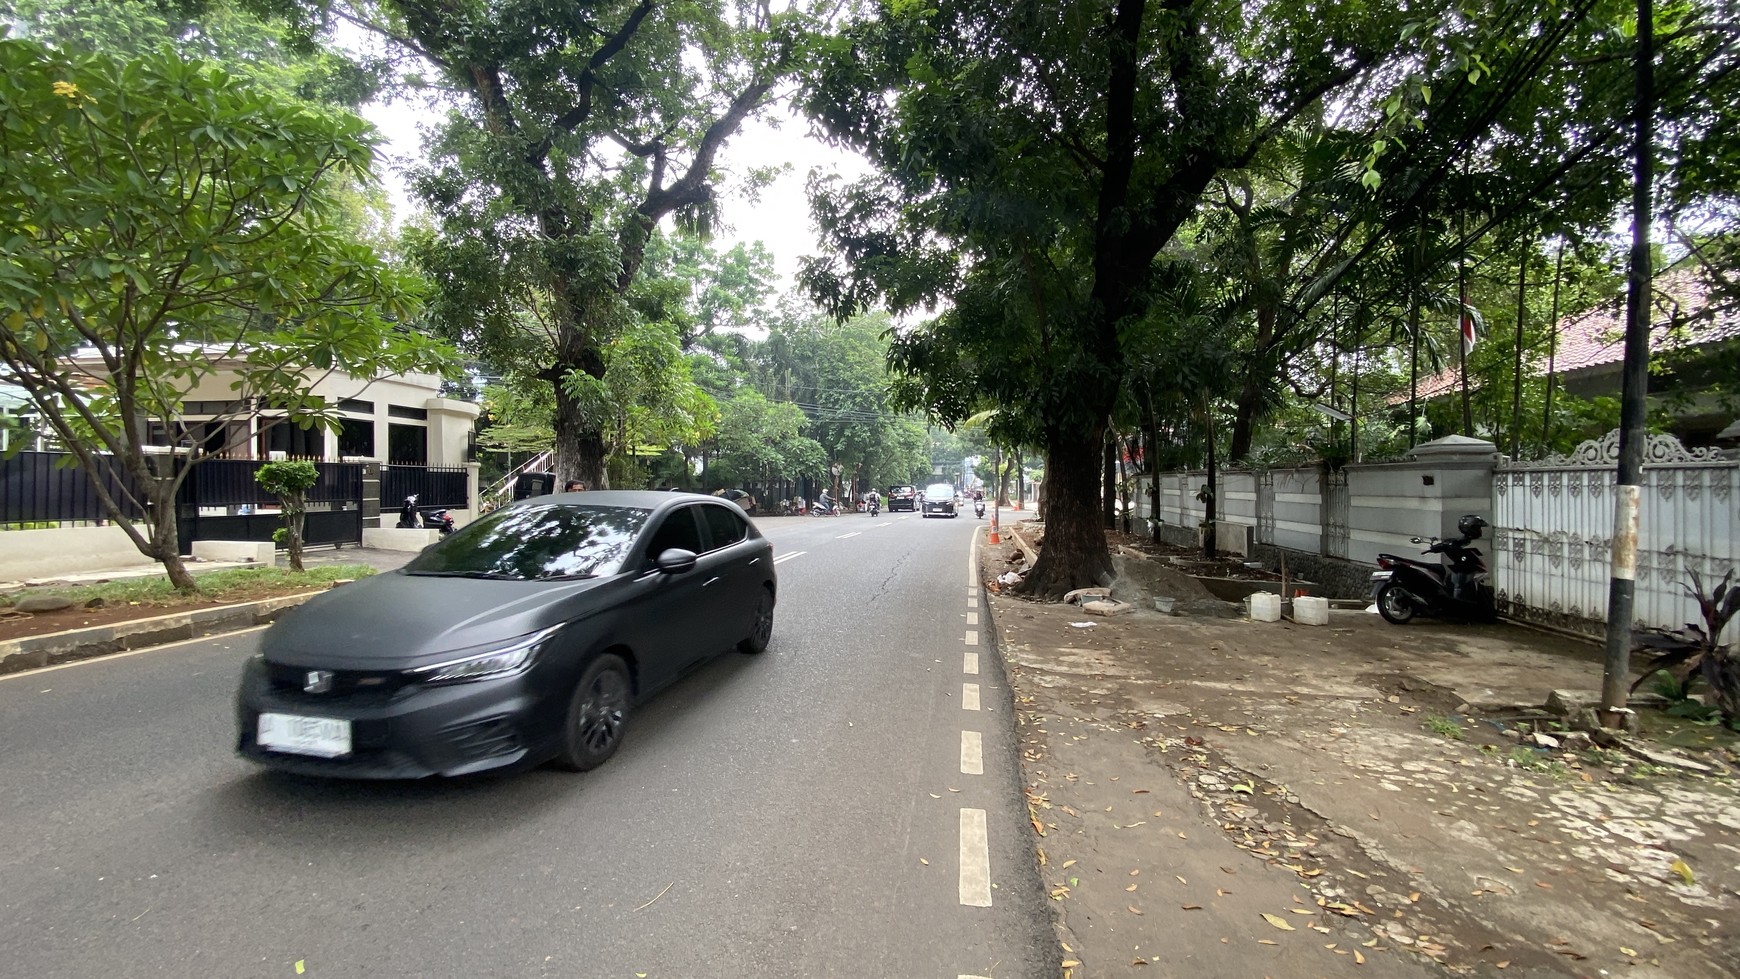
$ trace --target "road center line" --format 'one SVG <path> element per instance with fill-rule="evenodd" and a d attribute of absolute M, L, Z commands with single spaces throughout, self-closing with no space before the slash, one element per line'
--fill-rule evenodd
<path fill-rule="evenodd" d="M 963 668 L 963 672 L 968 675 L 979 675 L 979 654 L 976 652 L 968 651 L 964 653 Z"/>
<path fill-rule="evenodd" d="M 963 775 L 983 775 L 983 744 L 981 732 L 961 731 L 960 771 Z"/>
<path fill-rule="evenodd" d="M 966 624 L 971 625 L 978 625 L 978 613 L 975 611 L 970 611 L 966 613 Z"/>
<path fill-rule="evenodd" d="M 978 601 L 977 597 L 969 597 L 967 600 L 967 607 L 970 609 L 976 609 L 978 606 Z"/>
<path fill-rule="evenodd" d="M 964 808 L 960 810 L 959 861 L 959 900 L 962 905 L 981 907 L 992 907 L 989 865 L 987 823 L 985 810 Z"/>
<path fill-rule="evenodd" d="M 781 555 L 775 558 L 773 562 L 776 565 L 807 554 L 807 551 L 799 551 Z"/>
<path fill-rule="evenodd" d="M 837 535 L 836 539 L 845 539 L 858 536 L 862 533 L 860 532 L 853 532 L 841 535 Z"/>
<path fill-rule="evenodd" d="M 967 631 L 964 636 L 964 643 L 969 646 L 978 645 L 978 635 L 976 631 Z"/>
<path fill-rule="evenodd" d="M 962 690 L 962 705 L 964 710 L 977 711 L 981 710 L 980 699 L 980 689 L 977 683 L 963 683 Z"/>

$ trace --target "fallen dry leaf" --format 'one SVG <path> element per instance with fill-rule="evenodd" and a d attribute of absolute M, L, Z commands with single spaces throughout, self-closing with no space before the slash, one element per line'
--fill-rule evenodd
<path fill-rule="evenodd" d="M 1131 913 L 1140 916 L 1144 915 L 1143 911 L 1133 906 L 1127 906 L 1127 910 Z"/>
<path fill-rule="evenodd" d="M 1289 931 L 1295 931 L 1294 927 L 1278 916 L 1267 913 L 1262 913 L 1262 917 L 1269 923 L 1277 929 Z"/>
<path fill-rule="evenodd" d="M 1272 940 L 1266 939 L 1261 939 L 1257 941 L 1260 944 L 1275 946 L 1278 946 L 1279 943 Z"/>
<path fill-rule="evenodd" d="M 1630 948 L 1621 946 L 1619 950 L 1621 953 L 1629 957 L 1635 957 L 1639 954 L 1635 950 Z"/>
<path fill-rule="evenodd" d="M 1200 910 L 1202 906 L 1195 904 L 1187 904 L 1181 906 L 1181 910 Z"/>
<path fill-rule="evenodd" d="M 1365 965 L 1365 959 L 1362 953 L 1357 950 L 1354 950 L 1354 957 L 1356 964 Z"/>
<path fill-rule="evenodd" d="M 1060 963 L 1061 967 L 1066 968 L 1072 968 L 1080 966 L 1081 964 L 1078 960 L 1070 959 L 1071 960 L 1066 960 Z"/>
<path fill-rule="evenodd" d="M 928 866 L 930 861 L 924 858 L 920 858 L 919 862 L 923 865 Z"/>
<path fill-rule="evenodd" d="M 1139 876 L 1140 872 L 1139 868 L 1137 869 L 1133 869 L 1129 872 L 1129 876 Z"/>
<path fill-rule="evenodd" d="M 1066 861 L 1061 865 L 1061 869 L 1068 869 L 1077 863 L 1077 859 L 1071 859 Z"/>
<path fill-rule="evenodd" d="M 1692 869 L 1683 858 L 1678 858 L 1670 865 L 1669 870 L 1679 876 L 1684 883 L 1689 886 L 1695 882 L 1695 875 Z"/>
<path fill-rule="evenodd" d="M 1138 889 L 1138 885 L 1134 883 L 1125 888 L 1126 892 L 1133 892 Z"/>
<path fill-rule="evenodd" d="M 1421 892 L 1413 892 L 1409 894 L 1408 900 L 1412 903 L 1417 903 L 1421 896 Z"/>

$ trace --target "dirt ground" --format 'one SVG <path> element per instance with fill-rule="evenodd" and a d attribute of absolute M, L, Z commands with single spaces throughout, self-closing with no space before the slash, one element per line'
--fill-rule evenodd
<path fill-rule="evenodd" d="M 1740 975 L 1740 796 L 1734 739 L 1704 730 L 1656 727 L 1655 760 L 1587 743 L 1538 707 L 1554 689 L 1593 701 L 1600 679 L 1599 651 L 1592 645 L 1511 626 L 1389 625 L 1372 613 L 1336 610 L 1328 627 L 1244 621 L 1235 605 L 1216 608 L 1155 563 L 1127 557 L 1114 595 L 1139 608 L 1108 619 L 1072 607 L 988 595 L 1000 651 L 1016 691 L 1036 854 L 1053 899 L 1066 977 L 1428 975 L 1708 977 Z M 1006 544 L 981 550 L 987 592 L 1019 552 Z M 1152 597 L 1173 597 L 1183 616 L 1153 612 Z M 1681 769 L 1678 757 L 1708 770 Z"/>

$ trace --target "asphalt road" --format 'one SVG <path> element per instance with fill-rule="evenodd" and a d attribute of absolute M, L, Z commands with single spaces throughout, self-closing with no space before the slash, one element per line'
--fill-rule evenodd
<path fill-rule="evenodd" d="M 1015 977 L 1056 975 L 1057 954 L 1023 822 L 1010 704 L 967 573 L 974 518 L 953 521 L 892 514 L 762 520 L 776 548 L 781 587 L 773 643 L 761 657 L 725 654 L 640 708 L 623 750 L 602 769 L 580 776 L 544 768 L 512 777 L 417 783 L 332 783 L 267 773 L 233 756 L 231 697 L 241 661 L 256 650 L 256 631 L 0 679 L 0 977 L 428 976 L 433 977 Z"/>

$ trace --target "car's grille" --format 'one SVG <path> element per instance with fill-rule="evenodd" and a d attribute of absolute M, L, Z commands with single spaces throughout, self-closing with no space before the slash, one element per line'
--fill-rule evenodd
<path fill-rule="evenodd" d="M 331 677 L 327 689 L 318 692 L 309 690 L 309 675 L 314 668 L 267 663 L 269 685 L 273 692 L 323 700 L 353 698 L 386 700 L 407 685 L 407 679 L 398 671 L 354 671 L 344 670 L 330 671 Z"/>

